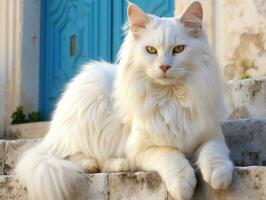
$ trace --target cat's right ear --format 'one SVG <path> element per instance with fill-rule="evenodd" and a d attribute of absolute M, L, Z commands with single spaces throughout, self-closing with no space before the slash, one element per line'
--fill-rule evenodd
<path fill-rule="evenodd" d="M 191 3 L 185 11 L 181 17 L 180 20 L 184 25 L 187 29 L 189 33 L 193 36 L 199 36 L 202 32 L 202 25 L 203 11 L 201 3 L 197 1 L 194 1 L 196 2 Z"/>
<path fill-rule="evenodd" d="M 127 13 L 128 15 L 129 23 L 132 33 L 136 35 L 138 30 L 142 28 L 145 28 L 146 24 L 149 22 L 149 18 L 148 17 L 142 9 L 141 9 L 136 5 L 130 2 L 129 1 Z"/>

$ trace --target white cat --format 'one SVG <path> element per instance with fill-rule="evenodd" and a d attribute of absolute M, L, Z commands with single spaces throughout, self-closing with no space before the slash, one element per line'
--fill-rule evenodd
<path fill-rule="evenodd" d="M 85 199 L 82 188 L 85 184 L 80 171 L 89 172 L 95 172 L 99 171 L 112 172 L 134 170 L 157 171 L 165 183 L 170 193 L 176 200 L 191 199 L 196 183 L 196 179 L 194 170 L 187 158 L 195 162 L 200 169 L 204 179 L 208 183 L 215 189 L 225 189 L 231 183 L 233 166 L 229 158 L 229 152 L 224 140 L 220 126 L 224 110 L 222 83 L 216 61 L 209 47 L 204 33 L 202 29 L 202 8 L 199 2 L 193 2 L 180 18 L 161 18 L 146 14 L 134 4 L 129 3 L 128 10 L 129 25 L 125 40 L 119 53 L 118 66 L 102 62 L 95 62 L 85 65 L 80 73 L 69 84 L 56 108 L 48 135 L 37 145 L 24 154 L 16 168 L 16 173 L 21 182 L 26 185 L 31 199 L 38 200 L 60 200 Z"/>

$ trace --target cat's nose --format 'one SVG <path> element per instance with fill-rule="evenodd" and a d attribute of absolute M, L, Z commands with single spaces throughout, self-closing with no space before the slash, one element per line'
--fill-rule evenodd
<path fill-rule="evenodd" d="M 171 66 L 169 65 L 164 64 L 160 66 L 160 69 L 163 71 L 164 75 L 167 71 L 167 70 L 171 68 Z"/>

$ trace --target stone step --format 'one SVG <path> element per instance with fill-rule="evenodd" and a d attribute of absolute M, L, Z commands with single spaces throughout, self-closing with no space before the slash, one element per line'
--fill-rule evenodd
<path fill-rule="evenodd" d="M 231 157 L 234 162 L 236 166 L 248 166 L 253 165 L 266 166 L 266 118 L 254 118 L 252 119 L 230 120 L 223 123 L 222 127 L 226 140 L 231 152 Z M 39 141 L 41 141 L 37 139 L 27 140 L 19 139 L 21 140 L 0 140 L 0 174 L 11 174 L 18 159 L 23 152 L 27 149 L 31 147 Z"/>
<path fill-rule="evenodd" d="M 258 117 L 266 117 L 266 77 L 257 77 L 259 78 L 254 78 L 242 80 L 233 80 L 226 83 L 225 92 L 225 98 L 227 106 L 228 114 L 228 118 L 231 119 L 249 118 Z"/>
<path fill-rule="evenodd" d="M 222 126 L 223 133 L 225 136 L 226 141 L 230 149 L 231 154 L 231 158 L 237 166 L 246 166 L 255 165 L 266 166 L 266 117 L 264 118 L 253 118 L 249 119 L 231 120 L 225 122 Z"/>
<path fill-rule="evenodd" d="M 157 173 L 153 172 L 146 173 L 144 172 L 137 172 L 135 173 L 115 173 L 109 174 L 105 173 L 85 175 L 87 180 L 88 188 L 87 192 L 88 200 L 130 200 L 134 199 L 139 200 L 174 200 L 167 192 L 165 185 Z M 199 177 L 199 181 L 192 200 L 266 200 L 266 167 L 235 167 L 232 185 L 226 191 L 216 191 L 212 189 Z M 0 199 L 7 200 L 27 200 L 27 189 L 20 185 L 16 179 L 13 176 L 9 175 L 7 176 L 0 176 Z"/>
<path fill-rule="evenodd" d="M 50 122 L 36 122 L 32 123 L 28 123 L 22 124 L 11 125 L 7 128 L 6 139 L 29 139 L 40 138 L 44 136 L 45 136 L 48 131 Z"/>

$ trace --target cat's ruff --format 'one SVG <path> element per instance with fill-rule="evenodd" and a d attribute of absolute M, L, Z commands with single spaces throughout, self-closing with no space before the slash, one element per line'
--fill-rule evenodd
<path fill-rule="evenodd" d="M 114 65 L 103 62 L 94 62 L 85 65 L 81 71 L 68 85 L 54 112 L 49 132 L 42 141 L 23 155 L 16 167 L 16 173 L 21 183 L 27 187 L 30 198 L 36 200 L 59 200 L 86 199 L 86 185 L 80 171 L 91 172 L 104 171 L 113 172 L 133 170 L 158 171 L 170 193 L 176 200 L 191 199 L 196 184 L 195 171 L 187 159 L 188 155 L 199 167 L 205 181 L 215 189 L 226 189 L 231 182 L 233 166 L 229 158 L 229 152 L 224 140 L 220 126 L 224 110 L 222 83 L 216 61 L 209 47 L 204 33 L 202 29 L 202 9 L 200 3 L 194 2 L 186 10 L 180 18 L 161 18 L 146 14 L 134 4 L 128 5 L 129 28 L 118 57 L 118 64 Z M 184 46 L 173 52 L 173 50 L 178 45 Z M 145 47 L 152 46 L 148 53 Z M 159 66 L 168 65 L 167 70 Z"/>

